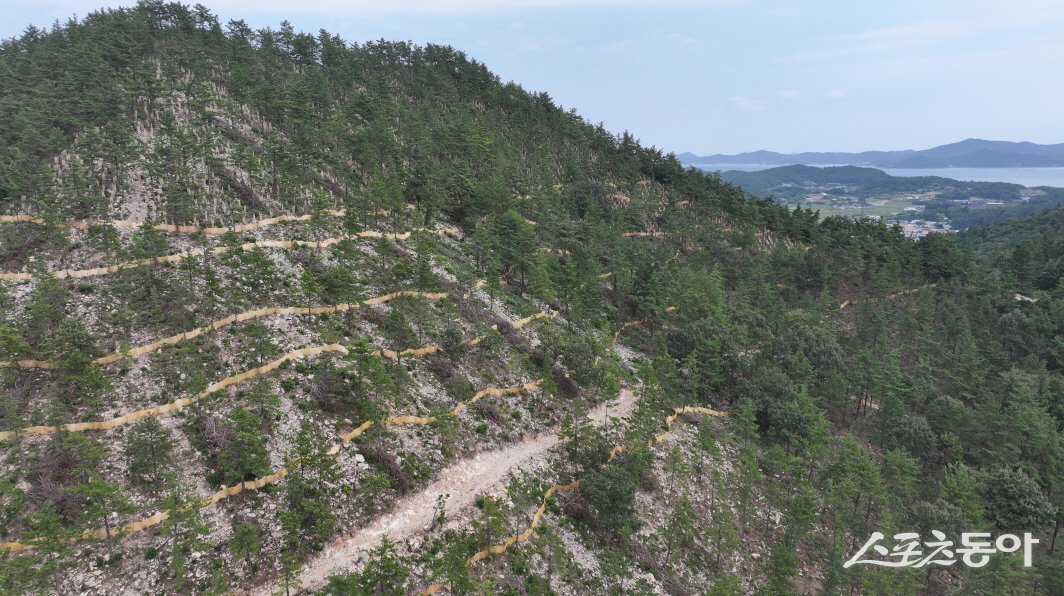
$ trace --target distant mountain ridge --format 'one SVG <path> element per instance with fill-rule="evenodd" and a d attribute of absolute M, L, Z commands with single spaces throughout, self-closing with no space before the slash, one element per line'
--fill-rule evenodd
<path fill-rule="evenodd" d="M 804 164 L 811 165 L 856 165 L 895 168 L 996 167 L 1055 167 L 1064 166 L 1064 143 L 1044 145 L 1027 142 L 993 141 L 978 139 L 968 139 L 961 141 L 924 150 L 868 151 L 855 153 L 839 152 L 810 152 L 787 154 L 764 150 L 731 155 L 721 154 L 700 156 L 687 152 L 676 156 L 682 163 L 690 165 L 713 164 L 753 164 L 776 165 Z"/>
<path fill-rule="evenodd" d="M 969 182 L 936 176 L 894 176 L 875 168 L 855 166 L 832 166 L 822 167 L 802 165 L 788 165 L 750 172 L 735 170 L 720 172 L 723 180 L 737 185 L 754 194 L 783 196 L 790 194 L 803 195 L 807 184 L 837 184 L 859 186 L 867 193 L 918 192 L 933 190 L 945 190 L 962 191 L 1007 200 L 1019 200 L 1022 185 L 1000 182 Z"/>

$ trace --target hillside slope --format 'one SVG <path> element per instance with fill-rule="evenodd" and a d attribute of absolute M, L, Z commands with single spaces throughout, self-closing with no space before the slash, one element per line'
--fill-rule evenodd
<path fill-rule="evenodd" d="M 0 43 L 0 585 L 4 593 L 250 593 L 288 587 L 337 593 L 801 593 L 949 591 L 997 581 L 1029 593 L 1060 591 L 1061 566 L 1052 551 L 1063 476 L 1062 284 L 1013 272 L 1007 259 L 992 271 L 943 235 L 911 241 L 895 229 L 778 206 L 556 107 L 546 93 L 527 93 L 452 48 L 383 42 L 355 46 L 335 37 L 220 23 L 204 9 L 144 1 Z M 840 565 L 873 533 L 913 530 L 1033 532 L 1042 540 L 1033 569 L 1004 554 L 986 568 L 889 569 Z M 401 519 L 412 520 L 366 553 L 360 537 Z M 467 483 L 452 471 L 485 463 L 485 475 Z"/>

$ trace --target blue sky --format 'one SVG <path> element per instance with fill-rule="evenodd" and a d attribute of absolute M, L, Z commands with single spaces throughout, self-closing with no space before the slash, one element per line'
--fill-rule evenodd
<path fill-rule="evenodd" d="M 885 2 L 713 0 L 642 3 L 623 0 L 324 0 L 204 0 L 222 22 L 242 18 L 255 27 L 274 26 L 286 18 L 302 31 L 330 30 L 350 41 L 397 39 L 454 45 L 502 76 L 534 91 L 546 91 L 559 103 L 616 132 L 628 130 L 645 143 L 670 151 L 704 154 L 769 149 L 783 152 L 923 148 L 971 137 L 1051 143 L 1064 142 L 1064 3 L 1057 0 L 896 0 Z M 41 26 L 102 7 L 133 4 L 114 0 L 4 0 L 0 8 L 0 36 L 17 35 L 29 22 Z"/>

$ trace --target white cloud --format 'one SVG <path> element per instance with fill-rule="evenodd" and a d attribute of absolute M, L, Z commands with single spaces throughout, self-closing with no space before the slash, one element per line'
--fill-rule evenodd
<path fill-rule="evenodd" d="M 497 56 L 504 56 L 513 59 L 527 59 L 526 53 L 572 51 L 573 40 L 563 36 L 551 34 L 542 34 L 530 29 L 523 23 L 515 23 L 501 29 L 493 31 L 487 31 L 476 39 L 467 49 L 478 55 L 490 53 Z"/>
<path fill-rule="evenodd" d="M 1015 39 L 1031 36 L 1036 31 L 1050 28 L 1055 32 L 1064 19 L 1064 4 L 1056 0 L 1013 0 L 1007 4 L 988 0 L 966 0 L 961 3 L 953 3 L 943 0 L 937 7 L 941 17 L 917 20 L 852 32 L 822 37 L 813 43 L 813 49 L 779 57 L 778 62 L 797 62 L 831 60 L 862 54 L 888 54 L 912 50 L 929 51 L 928 46 L 958 45 L 966 41 L 978 41 L 982 47 L 991 36 L 1000 35 Z"/>
<path fill-rule="evenodd" d="M 825 99 L 832 100 L 838 100 L 845 99 L 846 95 L 845 91 L 838 89 L 832 89 L 825 93 Z"/>
<path fill-rule="evenodd" d="M 732 96 L 730 100 L 733 106 L 741 111 L 758 113 L 756 112 L 763 112 L 769 107 L 769 103 L 766 101 L 761 99 L 749 98 L 742 96 Z"/>
<path fill-rule="evenodd" d="M 681 46 L 688 46 L 697 44 L 699 40 L 693 37 L 676 32 L 672 32 L 652 31 L 647 34 L 647 37 L 651 43 L 658 45 Z"/>
<path fill-rule="evenodd" d="M 857 33 L 839 35 L 837 39 L 846 42 L 854 42 L 867 44 L 871 47 L 882 47 L 886 48 L 913 45 L 921 45 L 941 40 L 954 38 L 978 32 L 986 26 L 985 22 L 974 20 L 948 21 L 941 20 L 909 23 L 900 25 L 873 29 Z"/>
<path fill-rule="evenodd" d="M 778 96 L 783 99 L 794 100 L 800 99 L 802 96 L 801 92 L 796 90 L 783 89 L 776 92 Z"/>

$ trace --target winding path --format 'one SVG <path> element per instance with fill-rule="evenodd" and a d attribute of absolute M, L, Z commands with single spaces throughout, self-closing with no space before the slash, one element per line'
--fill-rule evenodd
<path fill-rule="evenodd" d="M 558 430 L 554 429 L 551 433 L 524 437 L 521 442 L 491 451 L 483 452 L 452 465 L 436 474 L 436 480 L 418 492 L 400 499 L 390 512 L 376 518 L 367 526 L 334 541 L 303 567 L 296 583 L 303 589 L 315 590 L 322 587 L 330 576 L 350 571 L 358 559 L 358 555 L 377 546 L 386 534 L 392 541 L 400 541 L 425 532 L 432 525 L 438 495 L 447 495 L 446 506 L 449 515 L 458 517 L 472 506 L 477 496 L 504 485 L 510 472 L 522 464 L 542 456 L 559 442 Z M 617 404 L 610 407 L 602 405 L 591 411 L 590 417 L 596 424 L 603 424 L 609 415 L 626 419 L 635 408 L 637 397 L 630 389 L 622 388 Z M 251 589 L 247 594 L 268 595 L 281 587 L 272 582 Z"/>
<path fill-rule="evenodd" d="M 134 412 L 109 420 L 65 425 L 65 430 L 78 432 L 112 428 L 151 415 L 158 415 L 179 409 L 203 397 L 201 395 Z M 361 435 L 375 424 L 394 426 L 411 424 L 423 426 L 433 423 L 437 418 L 432 416 L 399 415 L 378 421 L 368 420 L 344 435 L 326 452 L 330 456 L 336 456 L 345 445 Z M 287 466 L 268 475 L 224 487 L 207 498 L 202 506 L 207 507 L 247 490 L 256 490 L 283 480 L 288 474 Z M 68 541 L 99 539 L 139 532 L 169 519 L 170 513 L 163 511 L 121 526 L 111 532 L 107 529 L 90 530 Z M 263 367 L 227 378 L 211 386 L 224 387 L 244 379 L 273 370 L 277 364 L 297 357 L 335 351 L 347 354 L 347 349 L 339 343 L 293 351 Z M 501 397 L 533 390 L 542 383 L 542 378 L 526 383 L 510 387 L 490 387 L 479 390 L 469 399 L 458 403 L 451 411 L 451 415 L 457 416 L 471 405 L 488 396 Z M 36 539 L 25 542 L 16 541 L 0 542 L 0 552 L 17 552 L 36 549 Z M 0 431 L 0 439 L 9 438 L 19 433 L 36 434 L 50 434 L 59 430 L 54 427 L 31 427 L 20 431 Z M 542 318 L 553 319 L 558 315 L 556 311 L 552 313 L 541 312 L 513 321 L 510 325 L 516 329 Z M 399 354 L 420 356 L 440 351 L 436 345 L 422 348 L 404 350 Z M 396 352 L 388 350 L 376 350 L 375 355 L 397 359 Z M 463 343 L 473 347 L 487 336 L 481 335 Z M 382 301 L 383 296 L 370 301 Z"/>

